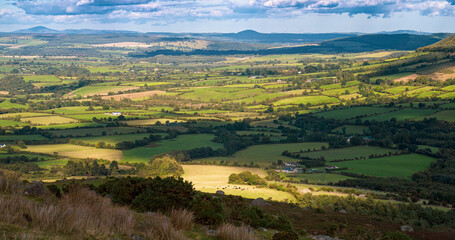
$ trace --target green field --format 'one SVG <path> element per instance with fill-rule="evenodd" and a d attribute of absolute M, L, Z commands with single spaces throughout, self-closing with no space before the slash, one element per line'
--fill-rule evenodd
<path fill-rule="evenodd" d="M 104 128 L 88 128 L 72 129 L 58 130 L 48 131 L 53 135 L 59 137 L 75 137 L 96 136 L 100 136 L 104 133 L 107 135 L 127 134 L 138 133 L 142 133 L 146 130 L 142 129 L 135 128 L 129 127 L 106 127 Z"/>
<path fill-rule="evenodd" d="M 120 91 L 130 90 L 132 89 L 136 89 L 139 87 L 125 86 L 84 86 L 68 94 L 68 96 L 79 96 L 83 97 L 95 95 L 108 95 L 108 93 L 113 92 L 111 93 L 116 93 Z"/>
<path fill-rule="evenodd" d="M 53 115 L 50 116 L 34 117 L 21 118 L 21 121 L 29 123 L 33 125 L 46 125 L 63 124 L 74 123 L 78 123 L 79 121 L 75 119 L 65 117 Z"/>
<path fill-rule="evenodd" d="M 435 119 L 451 122 L 455 122 L 455 110 L 447 110 L 443 111 L 437 112 L 428 116 L 425 117 L 427 118 L 437 118 Z"/>
<path fill-rule="evenodd" d="M 19 113 L 13 113 L 1 114 L 0 117 L 2 119 L 10 118 L 14 118 L 20 116 L 21 118 L 24 117 L 24 118 L 29 117 L 48 116 L 51 115 L 47 113 L 31 112 L 21 112 Z"/>
<path fill-rule="evenodd" d="M 164 140 L 156 143 L 156 146 L 150 147 L 140 147 L 125 151 L 125 155 L 122 161 L 129 162 L 142 162 L 146 163 L 149 162 L 152 156 L 158 154 L 171 151 L 186 150 L 203 147 L 210 147 L 215 150 L 223 147 L 222 144 L 212 142 L 214 135 L 208 134 L 190 134 L 188 135 L 179 135 L 177 138 Z"/>
<path fill-rule="evenodd" d="M 24 156 L 31 159 L 32 158 L 38 158 L 38 162 L 45 161 L 53 159 L 52 157 L 45 156 L 41 156 L 36 154 L 32 154 L 16 153 L 11 154 L 4 152 L 0 152 L 0 159 L 3 159 L 9 157 Z"/>
<path fill-rule="evenodd" d="M 48 139 L 40 135 L 2 135 L 4 136 L 0 136 L 0 141 L 14 141 L 18 140 L 29 141 L 43 140 L 47 140 Z"/>
<path fill-rule="evenodd" d="M 21 122 L 10 120 L 0 120 L 0 126 L 3 127 L 7 127 L 11 126 L 12 127 L 17 126 L 21 126 L 30 125 L 22 122 Z"/>
<path fill-rule="evenodd" d="M 51 160 L 36 162 L 37 165 L 42 168 L 47 169 L 51 169 L 53 167 L 60 167 L 65 165 L 69 160 L 67 159 L 60 159 L 56 160 Z"/>
<path fill-rule="evenodd" d="M 21 76 L 23 77 L 25 81 L 42 82 L 60 82 L 61 80 L 55 76 L 53 75 L 33 75 L 31 76 Z"/>
<path fill-rule="evenodd" d="M 305 105 L 307 104 L 316 105 L 320 105 L 324 104 L 337 102 L 339 101 L 337 98 L 325 96 L 303 96 L 301 97 L 295 97 L 279 100 L 273 103 L 275 106 L 288 105 L 297 105 L 301 104 Z"/>
<path fill-rule="evenodd" d="M 135 140 L 139 140 L 144 138 L 148 138 L 151 135 L 160 135 L 164 138 L 167 134 L 168 133 L 137 133 L 135 134 L 115 135 L 106 136 L 86 137 L 79 138 L 75 138 L 75 140 L 80 140 L 86 143 L 91 144 L 95 144 L 101 142 L 112 145 L 113 146 L 118 143 L 124 141 L 130 141 L 134 142 Z"/>
<path fill-rule="evenodd" d="M 202 101 L 219 100 L 232 100 L 251 97 L 259 95 L 263 93 L 263 89 L 255 89 L 233 88 L 191 88 L 192 91 L 181 95 L 182 98 Z"/>
<path fill-rule="evenodd" d="M 102 127 L 106 125 L 102 123 L 91 122 L 89 123 L 72 123 L 64 124 L 46 125 L 40 125 L 36 126 L 37 128 L 44 129 L 53 129 L 51 130 L 60 129 L 76 129 L 81 128 Z"/>
<path fill-rule="evenodd" d="M 310 184 L 327 184 L 331 182 L 334 183 L 344 180 L 349 179 L 353 179 L 350 177 L 337 174 L 327 173 L 315 173 L 307 174 L 303 173 L 305 174 L 281 174 L 281 175 L 286 177 L 286 179 L 291 179 L 295 181 L 306 180 L 308 180 L 309 185 Z"/>
<path fill-rule="evenodd" d="M 364 126 L 350 125 L 345 125 L 336 128 L 332 130 L 332 132 L 342 134 L 343 132 L 343 128 L 345 128 L 346 134 L 351 135 L 364 135 L 364 134 L 369 132 L 368 127 Z"/>
<path fill-rule="evenodd" d="M 26 105 L 16 104 L 18 103 L 12 103 L 8 100 L 4 100 L 4 101 L 0 103 L 0 109 L 25 109 L 30 107 Z"/>
<path fill-rule="evenodd" d="M 284 156 L 282 156 L 282 152 L 286 150 L 290 152 L 297 152 L 301 150 L 305 151 L 309 149 L 312 150 L 314 149 L 319 150 L 323 146 L 327 147 L 328 145 L 326 143 L 314 142 L 307 142 L 303 143 L 276 144 L 260 145 L 251 146 L 246 149 L 237 152 L 233 155 L 229 157 L 218 157 L 208 158 L 197 160 L 199 162 L 219 162 L 223 161 L 225 162 L 229 161 L 231 163 L 237 162 L 241 165 L 247 164 L 248 165 L 252 162 L 261 166 L 267 166 L 273 162 L 277 162 L 277 160 L 282 160 L 285 162 L 295 162 L 295 159 Z"/>
<path fill-rule="evenodd" d="M 395 87 L 389 88 L 387 89 L 386 92 L 394 94 L 398 94 L 406 92 L 406 91 L 410 91 L 419 87 L 415 86 L 397 86 L 399 87 Z"/>
<path fill-rule="evenodd" d="M 404 109 L 396 111 L 386 113 L 378 115 L 362 118 L 363 121 L 367 120 L 386 121 L 390 120 L 394 117 L 397 121 L 410 120 L 420 118 L 427 117 L 437 111 L 438 110 L 430 109 Z"/>
<path fill-rule="evenodd" d="M 369 116 L 371 115 L 384 113 L 388 112 L 393 111 L 393 109 L 380 107 L 352 107 L 350 108 L 322 112 L 314 114 L 316 116 L 326 118 L 330 118 L 339 120 L 343 120 L 355 118 L 361 116 Z"/>
<path fill-rule="evenodd" d="M 330 161 L 348 159 L 353 159 L 362 157 L 367 159 L 371 155 L 381 155 L 390 153 L 394 153 L 398 152 L 397 150 L 377 147 L 363 146 L 356 146 L 354 147 L 349 147 L 345 148 L 333 149 L 321 151 L 317 151 L 305 153 L 300 153 L 301 156 L 306 156 L 311 158 L 315 158 L 324 157 L 325 161 Z"/>
<path fill-rule="evenodd" d="M 341 168 L 349 168 L 343 171 L 357 174 L 361 174 L 369 176 L 386 177 L 409 177 L 416 172 L 424 170 L 428 168 L 431 162 L 436 159 L 423 155 L 415 154 L 408 154 L 404 155 L 370 159 L 355 160 L 333 163 L 337 166 Z"/>
<path fill-rule="evenodd" d="M 438 149 L 440 148 L 431 146 L 423 145 L 418 145 L 418 149 L 421 150 L 430 149 L 432 153 L 436 153 L 440 150 Z"/>
<path fill-rule="evenodd" d="M 374 81 L 378 79 L 391 80 L 393 80 L 408 76 L 414 74 L 410 72 L 403 72 L 405 73 L 401 73 L 389 75 L 382 76 L 371 78 L 372 81 Z"/>

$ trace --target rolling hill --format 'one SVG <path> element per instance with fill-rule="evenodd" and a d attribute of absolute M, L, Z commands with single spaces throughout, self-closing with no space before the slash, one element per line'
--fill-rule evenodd
<path fill-rule="evenodd" d="M 455 52 L 455 35 L 451 35 L 451 36 L 444 39 L 431 45 L 418 49 L 419 51 L 436 52 Z"/>

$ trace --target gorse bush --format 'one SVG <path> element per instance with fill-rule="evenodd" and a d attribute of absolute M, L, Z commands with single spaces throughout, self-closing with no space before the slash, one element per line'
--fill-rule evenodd
<path fill-rule="evenodd" d="M 173 208 L 187 208 L 195 193 L 192 184 L 180 178 L 176 179 L 171 177 L 163 178 L 158 177 L 145 179 L 141 178 L 136 178 L 129 177 L 125 178 L 111 178 L 106 180 L 106 182 L 98 187 L 97 191 L 102 194 L 111 196 L 114 203 L 129 205 L 134 209 L 141 212 L 154 211 L 158 211 L 165 212 L 169 211 Z"/>
<path fill-rule="evenodd" d="M 210 225 L 218 225 L 225 221 L 225 215 L 223 207 L 219 198 L 214 198 L 210 195 L 206 194 L 198 194 L 193 199 L 190 204 L 190 208 L 195 214 L 195 218 L 196 222 L 203 224 Z"/>

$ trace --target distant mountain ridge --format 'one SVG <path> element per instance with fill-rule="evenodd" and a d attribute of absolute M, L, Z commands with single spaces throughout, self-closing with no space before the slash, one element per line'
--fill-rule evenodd
<path fill-rule="evenodd" d="M 152 57 L 158 55 L 228 55 L 247 54 L 264 55 L 285 54 L 308 53 L 320 53 L 324 54 L 341 53 L 353 53 L 366 52 L 380 50 L 390 50 L 409 51 L 436 43 L 446 37 L 451 36 L 447 34 L 417 35 L 407 34 L 370 34 L 366 35 L 362 35 L 340 38 L 324 41 L 318 44 L 302 46 L 281 47 L 275 48 L 245 51 L 237 50 L 226 51 L 210 50 L 196 50 L 189 52 L 166 50 L 135 52 L 128 54 L 133 57 Z"/>
<path fill-rule="evenodd" d="M 13 33 L 36 34 L 110 34 L 114 33 L 123 34 L 137 34 L 140 33 L 135 31 L 117 30 L 105 30 L 83 29 L 76 29 L 56 30 L 52 29 L 42 26 L 39 26 L 35 27 L 13 31 Z"/>

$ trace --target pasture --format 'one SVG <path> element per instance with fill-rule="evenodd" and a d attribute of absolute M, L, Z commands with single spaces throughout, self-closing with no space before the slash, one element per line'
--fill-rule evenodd
<path fill-rule="evenodd" d="M 409 177 L 416 172 L 424 170 L 428 168 L 431 162 L 435 161 L 435 159 L 424 155 L 416 154 L 407 154 L 403 155 L 369 159 L 355 160 L 350 161 L 338 162 L 333 164 L 341 168 L 347 168 L 347 170 L 342 171 L 352 173 L 370 176 L 383 177 L 401 177 L 405 178 Z"/>
<path fill-rule="evenodd" d="M 345 125 L 336 128 L 331 131 L 334 133 L 344 134 L 343 133 L 343 129 L 344 129 L 346 134 L 351 135 L 363 135 L 368 133 L 369 132 L 368 127 L 364 126 L 350 125 Z"/>
<path fill-rule="evenodd" d="M 371 78 L 372 81 L 376 81 L 377 79 L 390 80 L 396 80 L 402 78 L 407 77 L 413 74 L 414 73 L 408 72 L 403 72 L 405 73 L 401 73 L 395 74 L 382 76 L 376 77 Z"/>
<path fill-rule="evenodd" d="M 320 105 L 330 103 L 334 103 L 339 101 L 337 98 L 325 96 L 303 96 L 299 97 L 293 97 L 279 100 L 273 103 L 273 105 L 277 106 L 286 105 L 297 105 L 301 104 L 306 105 L 308 104 L 313 105 Z"/>
<path fill-rule="evenodd" d="M 233 163 L 236 162 L 241 165 L 249 165 L 253 163 L 263 167 L 270 165 L 273 162 L 277 163 L 277 160 L 283 160 L 283 162 L 295 162 L 296 160 L 282 155 L 283 151 L 295 152 L 311 150 L 319 150 L 323 146 L 327 147 L 329 145 L 327 143 L 315 142 L 306 142 L 302 143 L 274 144 L 261 145 L 257 145 L 251 146 L 243 150 L 239 151 L 228 157 L 218 157 L 206 158 L 195 161 L 198 162 L 221 162 L 221 161 Z"/>
<path fill-rule="evenodd" d="M 49 145 L 32 145 L 28 146 L 27 151 L 32 152 L 49 154 L 53 155 L 62 156 L 73 158 L 78 158 L 83 159 L 87 158 L 94 159 L 102 159 L 111 161 L 116 160 L 116 161 L 121 160 L 123 155 L 122 151 L 113 149 L 102 149 L 98 148 L 75 145 L 69 144 L 51 144 Z"/>
<path fill-rule="evenodd" d="M 86 86 L 79 88 L 71 92 L 66 96 L 71 97 L 77 96 L 80 97 L 86 97 L 96 95 L 107 95 L 112 92 L 113 93 L 117 93 L 121 91 L 124 91 L 136 89 L 139 87 L 131 86 Z"/>
<path fill-rule="evenodd" d="M 208 102 L 212 100 L 233 100 L 251 97 L 259 95 L 263 93 L 263 89 L 255 89 L 233 88 L 191 88 L 192 91 L 181 95 L 182 98 L 187 99 Z"/>
<path fill-rule="evenodd" d="M 367 120 L 372 121 L 372 120 L 381 121 L 386 121 L 390 120 L 394 117 L 397 121 L 412 120 L 417 118 L 421 118 L 426 117 L 436 112 L 438 110 L 432 109 L 416 109 L 409 108 L 405 109 L 402 109 L 397 111 L 385 113 L 379 115 L 362 118 L 362 122 Z"/>
<path fill-rule="evenodd" d="M 202 191 L 203 192 L 214 193 L 218 190 L 222 190 L 229 195 L 237 195 L 246 198 L 255 199 L 261 197 L 265 199 L 270 199 L 277 201 L 283 201 L 285 200 L 294 201 L 294 197 L 288 193 L 264 187 L 260 188 L 255 186 L 228 184 L 228 179 L 230 175 L 234 173 L 237 174 L 244 171 L 249 171 L 262 177 L 267 176 L 264 170 L 256 168 L 230 167 L 225 166 L 205 165 L 182 165 L 184 172 L 183 178 L 188 181 L 192 182 L 196 190 Z"/>
<path fill-rule="evenodd" d="M 72 129 L 58 130 L 48 131 L 53 135 L 59 137 L 75 137 L 96 136 L 100 136 L 104 134 L 106 135 L 129 134 L 136 133 L 140 133 L 146 131 L 143 129 L 128 127 L 107 127 L 105 128 L 86 128 Z"/>
<path fill-rule="evenodd" d="M 42 168 L 47 169 L 51 169 L 53 167 L 60 167 L 66 165 L 66 163 L 70 160 L 68 159 L 55 159 L 57 160 L 52 160 L 42 161 L 36 162 L 37 165 Z"/>
<path fill-rule="evenodd" d="M 455 110 L 443 110 L 445 111 L 440 111 L 430 115 L 423 117 L 417 119 L 430 118 L 435 118 L 439 120 L 451 122 L 454 122 L 455 120 Z"/>
<path fill-rule="evenodd" d="M 28 124 L 21 122 L 10 120 L 0 120 L 0 127 L 17 127 L 24 126 L 28 125 Z"/>
<path fill-rule="evenodd" d="M 353 147 L 349 147 L 336 149 L 332 149 L 321 151 L 317 151 L 302 153 L 299 154 L 302 156 L 306 156 L 312 158 L 318 158 L 323 157 L 327 161 L 342 160 L 346 159 L 367 158 L 371 155 L 382 155 L 386 154 L 399 152 L 398 150 L 377 147 L 367 146 L 357 146 Z"/>
<path fill-rule="evenodd" d="M 0 141 L 16 141 L 20 140 L 27 141 L 47 140 L 47 138 L 40 135 L 1 135 L 0 137 Z"/>
<path fill-rule="evenodd" d="M 49 116 L 33 117 L 21 118 L 21 121 L 29 123 L 33 125 L 47 125 L 62 124 L 75 123 L 79 122 L 78 120 L 60 116 L 53 115 Z"/>
<path fill-rule="evenodd" d="M 78 138 L 74 139 L 76 140 L 80 140 L 84 142 L 85 143 L 91 144 L 95 144 L 101 142 L 115 146 L 117 143 L 125 141 L 130 141 L 134 142 L 136 140 L 140 140 L 144 138 L 148 138 L 151 135 L 161 135 L 164 139 L 164 137 L 169 134 L 165 133 L 138 133 L 134 134 L 116 135 L 104 136 L 86 137 Z"/>
<path fill-rule="evenodd" d="M 55 76 L 53 75 L 33 75 L 29 76 L 26 75 L 22 76 L 24 80 L 25 81 L 30 82 L 28 81 L 35 82 L 60 82 L 61 80 Z"/>
<path fill-rule="evenodd" d="M 163 140 L 159 142 L 154 143 L 153 146 L 145 147 L 140 147 L 125 151 L 124 157 L 121 161 L 128 162 L 141 162 L 148 163 L 153 155 L 162 153 L 166 152 L 182 150 L 186 150 L 203 147 L 210 147 L 215 150 L 223 147 L 223 145 L 219 143 L 212 142 L 214 135 L 210 134 L 190 134 L 186 135 L 180 135 L 173 139 L 169 139 Z"/>
<path fill-rule="evenodd" d="M 0 103 L 0 109 L 26 109 L 30 107 L 28 105 L 24 105 L 15 103 L 11 103 L 11 101 L 9 100 L 5 100 Z"/>
<path fill-rule="evenodd" d="M 155 125 L 159 125 L 163 124 L 163 126 L 166 122 L 173 123 L 178 123 L 187 122 L 184 120 L 175 119 L 165 118 L 158 118 L 154 119 L 150 119 L 134 120 L 129 121 L 126 123 L 130 126 L 146 126 Z M 159 122 L 158 124 L 156 123 Z"/>
<path fill-rule="evenodd" d="M 309 185 L 310 184 L 321 184 L 336 183 L 336 182 L 348 179 L 353 179 L 350 177 L 338 174 L 326 173 L 315 173 L 307 174 L 309 173 L 297 174 L 286 174 L 282 173 L 281 176 L 285 177 L 286 180 L 292 180 L 296 181 L 303 180 L 308 180 Z"/>
<path fill-rule="evenodd" d="M 384 113 L 389 112 L 395 110 L 393 109 L 381 107 L 350 107 L 352 108 L 347 108 L 343 109 L 320 112 L 321 113 L 315 113 L 314 115 L 318 117 L 329 118 L 340 120 L 345 120 L 355 118 L 362 116 L 367 116 Z"/>

